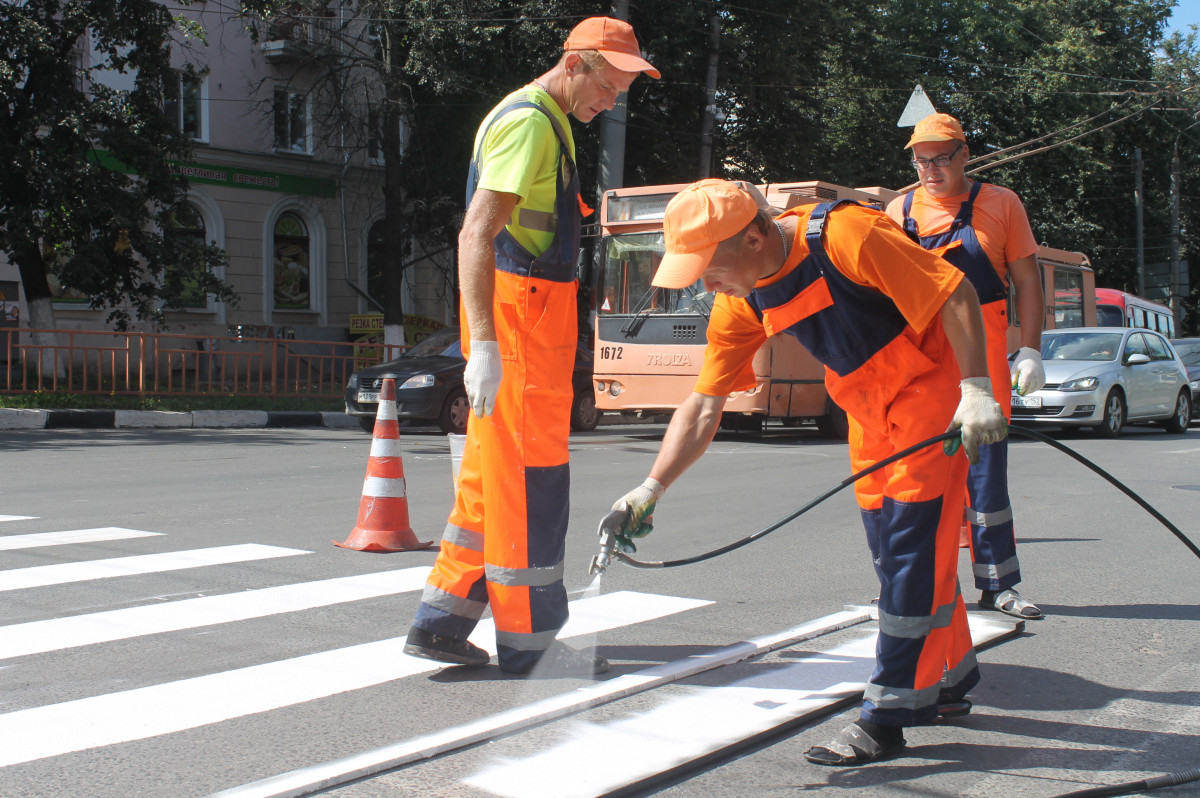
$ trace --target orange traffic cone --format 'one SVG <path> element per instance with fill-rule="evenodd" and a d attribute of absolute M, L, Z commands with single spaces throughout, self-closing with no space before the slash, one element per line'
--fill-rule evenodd
<path fill-rule="evenodd" d="M 337 546 L 360 551 L 385 552 L 422 550 L 433 546 L 433 541 L 419 542 L 410 526 L 403 468 L 399 442 L 394 379 L 384 379 L 379 402 L 357 524 L 345 542 L 331 541 Z"/>

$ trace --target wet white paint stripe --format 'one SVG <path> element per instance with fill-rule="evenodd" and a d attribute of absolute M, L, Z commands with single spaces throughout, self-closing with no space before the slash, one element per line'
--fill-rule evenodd
<path fill-rule="evenodd" d="M 0 659 L 22 656 L 87 645 L 256 618 L 420 590 L 431 568 L 425 567 L 388 571 L 196 598 L 0 627 Z"/>
<path fill-rule="evenodd" d="M 171 733 L 351 691 L 442 668 L 441 664 L 404 655 L 402 649 L 406 638 L 400 637 L 189 679 L 0 715 L 0 767 L 68 753 Z M 572 616 L 561 637 L 591 634 L 676 613 L 712 602 L 636 593 L 616 593 L 571 603 Z M 494 627 L 489 620 L 480 623 L 471 639 L 494 654 Z"/>
<path fill-rule="evenodd" d="M 279 775 L 217 793 L 210 798 L 293 798 L 358 779 L 560 718 L 779 648 L 797 643 L 870 620 L 874 608 L 858 607 L 820 618 L 778 633 L 628 674 L 486 717 L 473 722 L 352 756 Z"/>
<path fill-rule="evenodd" d="M 99 542 L 161 535 L 162 533 L 144 531 L 115 527 L 98 528 L 18 535 L 0 537 L 0 551 L 73 544 Z"/>
<path fill-rule="evenodd" d="M 874 666 L 877 631 L 846 643 L 750 677 L 719 687 L 691 686 L 681 695 L 638 715 L 603 724 L 577 722 L 566 731 L 570 740 L 549 750 L 498 765 L 463 780 L 465 784 L 505 798 L 594 798 L 664 773 L 745 740 L 823 710 L 849 697 L 861 696 Z M 971 616 L 972 637 L 977 646 L 1013 632 L 1014 625 Z M 606 758 L 604 767 L 596 767 L 596 751 L 620 751 L 619 755 Z"/>
<path fill-rule="evenodd" d="M 258 544 L 240 544 L 211 548 L 50 565 L 0 571 L 0 591 L 21 589 L 132 575 L 155 573 L 214 565 L 251 561 L 312 553 L 308 551 Z"/>
<path fill-rule="evenodd" d="M 24 516 L 14 515 L 0 515 L 0 522 L 12 521 L 27 520 L 36 520 L 37 517 Z"/>

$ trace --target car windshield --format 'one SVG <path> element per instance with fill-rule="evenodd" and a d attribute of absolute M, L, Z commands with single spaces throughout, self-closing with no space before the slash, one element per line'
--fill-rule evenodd
<path fill-rule="evenodd" d="M 1123 333 L 1097 332 L 1071 332 L 1052 335 L 1043 335 L 1041 348 L 1043 360 L 1111 361 L 1115 359 L 1120 348 Z"/>
<path fill-rule="evenodd" d="M 1195 366 L 1200 365 L 1200 342 L 1190 342 L 1188 343 L 1173 343 L 1174 348 L 1186 366 Z"/>
<path fill-rule="evenodd" d="M 457 328 L 451 327 L 440 330 L 425 337 L 406 352 L 405 357 L 428 357 L 435 356 L 462 357 L 460 342 L 460 334 Z"/>

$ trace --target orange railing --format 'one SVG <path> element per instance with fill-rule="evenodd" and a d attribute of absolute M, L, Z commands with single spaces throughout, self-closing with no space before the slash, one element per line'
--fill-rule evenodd
<path fill-rule="evenodd" d="M 97 330 L 40 330 L 22 329 L 0 329 L 0 393 L 30 393 L 38 391 L 146 395 L 231 395 L 318 398 L 341 397 L 348 378 L 356 369 L 398 356 L 404 347 L 373 344 L 271 337 L 236 336 L 212 338 L 166 333 L 116 332 Z"/>

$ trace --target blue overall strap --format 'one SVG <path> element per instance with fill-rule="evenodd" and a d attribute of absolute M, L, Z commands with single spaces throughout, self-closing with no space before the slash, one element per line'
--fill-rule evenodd
<path fill-rule="evenodd" d="M 572 174 L 575 170 L 574 160 L 571 155 L 569 141 L 558 120 L 547 110 L 543 106 L 528 99 L 518 99 L 499 109 L 489 121 L 480 138 L 480 146 L 473 155 L 470 163 L 466 190 L 465 205 L 469 205 L 478 183 L 478 164 L 486 138 L 488 132 L 498 119 L 511 112 L 523 108 L 533 108 L 544 114 L 551 124 L 560 143 L 560 148 L 570 167 Z"/>
<path fill-rule="evenodd" d="M 829 260 L 825 252 L 822 238 L 828 215 L 833 209 L 841 205 L 849 204 L 854 205 L 863 205 L 859 201 L 847 199 L 837 200 L 837 201 L 822 203 L 816 206 L 810 214 L 805 236 L 810 253 L 817 253 L 822 259 Z"/>
<path fill-rule="evenodd" d="M 973 181 L 968 198 L 961 204 L 958 212 L 949 229 L 954 230 L 971 224 L 973 216 L 973 204 L 981 189 L 982 185 L 979 181 Z M 903 229 L 915 240 L 919 240 L 920 234 L 915 220 L 911 215 L 911 209 L 914 197 L 915 191 L 906 192 L 902 205 L 903 221 Z"/>

